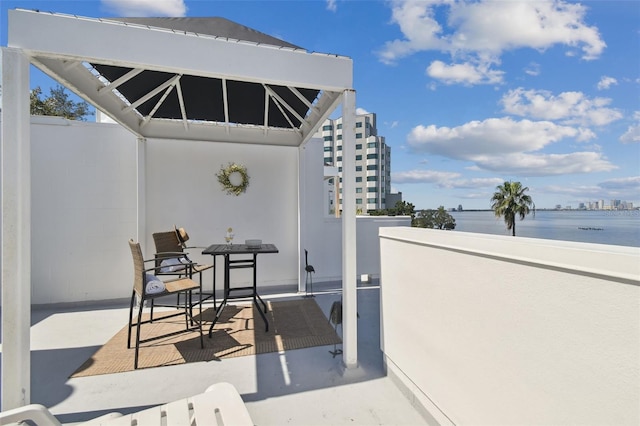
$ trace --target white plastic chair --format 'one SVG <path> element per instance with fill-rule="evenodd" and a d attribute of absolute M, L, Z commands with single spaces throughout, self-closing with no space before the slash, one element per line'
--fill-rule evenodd
<path fill-rule="evenodd" d="M 234 386 L 228 383 L 221 382 L 211 386 L 203 393 L 131 414 L 123 415 L 119 413 L 111 413 L 81 424 L 85 426 L 97 425 L 112 426 L 126 426 L 163 425 L 172 426 L 193 425 L 220 426 L 224 425 L 253 426 L 253 422 L 241 397 Z M 61 426 L 60 422 L 55 418 L 47 408 L 37 403 L 25 406 L 0 413 L 0 425 L 17 425 L 23 422 L 29 422 L 38 426 Z"/>

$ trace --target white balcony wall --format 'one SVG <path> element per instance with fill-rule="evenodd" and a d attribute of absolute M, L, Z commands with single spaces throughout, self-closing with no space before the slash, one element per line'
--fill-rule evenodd
<path fill-rule="evenodd" d="M 640 249 L 636 248 L 433 230 L 402 228 L 382 228 L 380 232 L 381 266 L 382 345 L 389 371 L 438 422 L 445 424 L 530 424 L 636 425 L 640 423 Z"/>

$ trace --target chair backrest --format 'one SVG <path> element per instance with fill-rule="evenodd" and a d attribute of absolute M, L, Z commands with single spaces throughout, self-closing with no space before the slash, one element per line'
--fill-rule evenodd
<path fill-rule="evenodd" d="M 133 288 L 136 293 L 140 295 L 144 295 L 143 294 L 145 283 L 145 275 L 144 260 L 140 246 L 140 244 L 130 239 L 129 244 L 131 251 L 133 260 L 134 270 L 134 275 Z"/>
<path fill-rule="evenodd" d="M 154 233 L 153 237 L 156 249 L 156 253 L 177 252 L 183 252 L 183 246 L 179 240 L 175 231 L 169 231 L 167 232 L 162 232 Z"/>

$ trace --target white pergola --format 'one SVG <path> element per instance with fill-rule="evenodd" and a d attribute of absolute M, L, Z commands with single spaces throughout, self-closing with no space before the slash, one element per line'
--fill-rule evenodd
<path fill-rule="evenodd" d="M 31 230 L 29 73 L 31 63 L 90 103 L 141 139 L 156 138 L 289 146 L 302 148 L 336 107 L 342 103 L 343 129 L 343 213 L 342 217 L 343 361 L 347 368 L 357 367 L 355 151 L 355 93 L 352 87 L 352 59 L 342 56 L 312 53 L 277 39 L 219 18 L 152 18 L 145 20 L 119 19 L 98 19 L 14 9 L 8 15 L 8 46 L 2 48 L 2 148 L 1 154 L 2 224 L 2 369 L 1 373 L 2 411 L 30 403 Z"/>

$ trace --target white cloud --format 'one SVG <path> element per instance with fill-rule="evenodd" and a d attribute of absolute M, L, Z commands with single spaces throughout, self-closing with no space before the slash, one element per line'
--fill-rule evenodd
<path fill-rule="evenodd" d="M 624 143 L 636 142 L 640 142 L 640 124 L 636 124 L 628 127 L 627 131 L 620 137 L 620 141 Z"/>
<path fill-rule="evenodd" d="M 366 109 L 362 108 L 356 108 L 356 114 L 359 115 L 369 114 L 369 113 Z"/>
<path fill-rule="evenodd" d="M 532 62 L 525 68 L 524 72 L 529 75 L 534 76 L 538 76 L 540 73 L 540 64 L 536 63 L 537 62 Z"/>
<path fill-rule="evenodd" d="M 326 9 L 330 11 L 335 12 L 337 11 L 337 1 L 335 0 L 326 0 Z"/>
<path fill-rule="evenodd" d="M 183 0 L 101 0 L 102 4 L 109 10 L 121 16 L 144 17 L 157 17 L 161 16 L 176 17 L 181 17 L 186 16 L 187 8 Z"/>
<path fill-rule="evenodd" d="M 450 172 L 430 170 L 410 170 L 408 171 L 398 172 L 392 173 L 392 182 L 395 184 L 428 183 L 434 184 L 441 188 L 458 189 L 487 188 L 486 187 L 494 188 L 495 186 L 504 182 L 503 178 L 482 178 L 460 179 L 461 174 L 456 172 Z"/>
<path fill-rule="evenodd" d="M 620 141 L 624 143 L 640 142 L 640 111 L 636 111 L 634 114 L 634 118 L 636 122 L 628 127 L 627 131 L 620 137 Z"/>
<path fill-rule="evenodd" d="M 544 120 L 557 120 L 564 124 L 579 124 L 585 126 L 593 125 L 603 126 L 623 117 L 622 113 L 618 110 L 608 107 L 612 100 L 608 98 L 589 98 L 581 92 L 563 92 L 555 97 L 551 92 L 543 90 L 526 90 L 522 88 L 517 88 L 506 93 L 499 102 L 503 105 L 503 111 L 510 114 Z"/>
<path fill-rule="evenodd" d="M 579 141 L 589 139 L 595 136 L 590 130 L 558 125 L 548 121 L 533 121 L 527 120 L 515 121 L 510 118 L 492 118 L 482 121 L 473 121 L 454 128 L 430 126 L 416 126 L 408 136 L 408 145 L 415 151 L 428 153 L 473 163 L 469 170 L 483 170 L 510 175 L 535 176 L 556 175 L 578 173 L 588 173 L 613 170 L 617 167 L 611 163 L 599 152 L 578 152 L 559 154 L 536 153 L 551 144 L 566 138 L 573 138 Z"/>
<path fill-rule="evenodd" d="M 456 172 L 445 172 L 430 170 L 409 170 L 411 171 L 396 172 L 392 172 L 392 181 L 394 184 L 411 183 L 441 183 L 451 179 L 455 179 L 461 175 Z"/>
<path fill-rule="evenodd" d="M 600 183 L 599 186 L 610 190 L 612 189 L 617 190 L 632 190 L 636 192 L 636 195 L 640 190 L 640 176 L 631 176 L 633 177 L 617 178 L 608 180 Z"/>
<path fill-rule="evenodd" d="M 464 189 L 484 188 L 488 187 L 493 188 L 498 185 L 503 183 L 505 179 L 499 178 L 474 178 L 470 179 L 463 179 L 450 182 L 449 188 Z"/>
<path fill-rule="evenodd" d="M 431 63 L 425 72 L 432 78 L 440 80 L 446 84 L 462 84 L 466 85 L 483 84 L 496 84 L 502 82 L 504 72 L 490 69 L 490 64 L 474 64 L 470 62 L 465 63 L 448 65 L 440 61 L 436 60 Z"/>
<path fill-rule="evenodd" d="M 616 79 L 612 77 L 607 76 L 603 76 L 599 82 L 598 81 L 597 88 L 599 90 L 604 90 L 608 89 L 613 85 L 617 85 L 618 83 Z"/>
<path fill-rule="evenodd" d="M 454 128 L 421 125 L 413 128 L 408 137 L 408 143 L 414 150 L 427 152 L 451 158 L 463 160 L 473 160 L 476 156 L 485 155 L 498 155 L 539 150 L 551 143 L 556 142 L 564 138 L 581 136 L 580 130 L 570 127 L 557 125 L 548 121 L 533 121 L 527 120 L 515 121 L 510 118 L 492 118 L 481 121 L 473 121 Z"/>
<path fill-rule="evenodd" d="M 507 174 L 523 176 L 544 176 L 588 173 L 610 171 L 617 168 L 599 153 L 595 152 L 577 152 L 566 154 L 538 154 L 516 153 L 500 156 L 484 156 L 476 157 L 474 161 L 480 169 Z"/>
<path fill-rule="evenodd" d="M 531 48 L 541 51 L 556 45 L 582 49 L 582 58 L 588 60 L 598 58 L 606 46 L 597 29 L 584 24 L 586 9 L 583 5 L 557 0 L 520 1 L 500 1 L 484 0 L 471 2 L 455 0 L 430 0 L 426 1 L 394 0 L 392 4 L 392 22 L 398 25 L 404 37 L 387 42 L 377 54 L 383 63 L 390 64 L 418 52 L 434 50 L 450 54 L 452 58 L 473 64 L 473 68 L 478 69 L 483 65 L 487 71 L 492 64 L 499 63 L 500 55 L 506 51 L 524 48 Z M 437 68 L 444 70 L 443 63 L 436 60 L 430 67 L 436 67 L 431 73 L 438 75 Z M 437 21 L 438 16 L 446 16 L 446 20 Z M 470 80 L 463 79 L 464 84 L 472 84 Z M 449 71 L 454 71 L 455 64 L 449 66 Z M 467 74 L 470 70 L 456 69 Z M 486 83 L 486 78 L 478 81 Z"/>
<path fill-rule="evenodd" d="M 637 199 L 637 195 L 640 191 L 640 176 L 633 176 L 629 177 L 617 178 L 601 182 L 594 185 L 564 185 L 560 186 L 552 185 L 542 188 L 545 193 L 555 193 L 559 194 L 570 195 L 582 200 L 589 199 L 591 200 L 617 198 L 625 200 L 632 200 Z"/>

